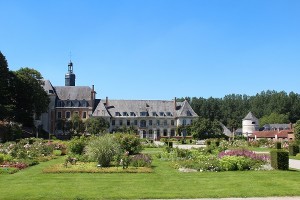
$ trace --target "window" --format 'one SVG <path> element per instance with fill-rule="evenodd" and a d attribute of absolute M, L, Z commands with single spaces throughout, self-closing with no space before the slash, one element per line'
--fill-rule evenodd
<path fill-rule="evenodd" d="M 187 116 L 192 116 L 191 112 L 189 110 L 185 112 L 187 113 Z"/>
<path fill-rule="evenodd" d="M 175 136 L 175 130 L 173 128 L 171 131 L 171 136 Z"/>
<path fill-rule="evenodd" d="M 148 116 L 148 113 L 146 112 L 140 112 L 140 116 Z"/>
<path fill-rule="evenodd" d="M 164 112 L 160 112 L 160 114 L 159 112 L 160 116 L 164 116 Z"/>
<path fill-rule="evenodd" d="M 163 124 L 164 122 L 164 126 L 167 126 L 168 125 L 167 120 L 164 120 Z"/>
<path fill-rule="evenodd" d="M 160 124 L 160 120 L 157 120 L 156 123 L 157 126 L 161 125 Z"/>
<path fill-rule="evenodd" d="M 140 123 L 140 127 L 146 127 L 146 121 L 145 120 L 141 120 Z"/>
<path fill-rule="evenodd" d="M 156 112 L 152 112 L 152 116 L 157 116 L 157 113 Z"/>
<path fill-rule="evenodd" d="M 183 119 L 182 124 L 182 125 L 186 125 L 186 119 Z"/>
<path fill-rule="evenodd" d="M 252 122 L 252 124 L 257 124 L 254 122 Z"/>
<path fill-rule="evenodd" d="M 79 113 L 80 112 L 76 111 L 72 114 L 74 115 L 78 115 L 79 117 Z"/>
<path fill-rule="evenodd" d="M 53 90 L 49 90 L 49 94 L 54 94 L 54 91 Z"/>
<path fill-rule="evenodd" d="M 174 126 L 174 120 L 171 120 L 171 125 Z"/>
<path fill-rule="evenodd" d="M 87 112 L 83 112 L 82 115 L 83 120 L 84 119 L 87 118 Z"/>
<path fill-rule="evenodd" d="M 120 127 L 121 126 L 123 125 L 123 121 L 121 119 L 119 122 Z"/>
<path fill-rule="evenodd" d="M 163 132 L 163 136 L 168 136 L 167 129 L 164 129 Z"/>
<path fill-rule="evenodd" d="M 127 112 L 123 112 L 123 116 L 128 116 L 128 113 Z"/>
<path fill-rule="evenodd" d="M 112 120 L 112 126 L 115 126 L 115 120 Z"/>
<path fill-rule="evenodd" d="M 66 107 L 72 107 L 72 102 L 68 100 L 66 103 Z"/>
<path fill-rule="evenodd" d="M 115 116 L 121 116 L 120 112 L 115 112 Z"/>
<path fill-rule="evenodd" d="M 160 130 L 158 128 L 156 131 L 157 137 L 160 137 Z"/>
<path fill-rule="evenodd" d="M 71 115 L 70 111 L 66 111 L 65 116 L 66 114 L 66 119 L 69 119 Z"/>
<path fill-rule="evenodd" d="M 153 138 L 153 131 L 151 130 L 149 130 L 148 134 L 149 132 L 149 138 Z"/>
<path fill-rule="evenodd" d="M 138 120 L 134 120 L 134 125 L 137 125 L 138 122 L 136 121 Z"/>
<path fill-rule="evenodd" d="M 166 112 L 167 116 L 171 116 L 171 112 L 167 112 L 167 114 Z"/>
<path fill-rule="evenodd" d="M 130 116 L 136 116 L 134 112 L 130 112 Z"/>
<path fill-rule="evenodd" d="M 152 126 L 152 120 L 149 120 L 149 126 Z"/>
<path fill-rule="evenodd" d="M 127 120 L 127 126 L 130 126 L 130 120 Z"/>
<path fill-rule="evenodd" d="M 62 118 L 62 113 L 60 112 L 57 113 L 57 118 L 60 119 Z"/>

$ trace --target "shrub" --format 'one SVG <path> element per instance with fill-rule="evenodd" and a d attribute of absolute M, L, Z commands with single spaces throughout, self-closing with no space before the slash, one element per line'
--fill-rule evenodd
<path fill-rule="evenodd" d="M 120 149 L 120 144 L 114 139 L 113 135 L 107 134 L 106 135 L 100 136 L 93 136 L 90 140 L 85 149 L 85 152 L 89 159 L 94 160 L 92 161 L 97 161 L 100 166 L 103 167 L 109 167 L 112 160 L 115 155 L 121 152 Z"/>
<path fill-rule="evenodd" d="M 275 145 L 276 150 L 277 149 L 281 149 L 282 145 L 281 142 L 276 142 Z"/>
<path fill-rule="evenodd" d="M 277 150 L 273 150 L 270 152 L 271 156 L 271 166 L 275 169 L 284 170 L 288 170 L 289 168 L 289 154 L 288 152 L 284 150 L 276 149 Z"/>
<path fill-rule="evenodd" d="M 292 156 L 296 156 L 297 153 L 299 153 L 299 146 L 296 144 L 290 144 L 289 147 L 289 155 Z"/>
<path fill-rule="evenodd" d="M 60 150 L 54 150 L 53 153 L 53 155 L 57 156 L 61 156 L 62 155 L 62 151 Z"/>
<path fill-rule="evenodd" d="M 114 134 L 114 136 L 116 140 L 120 145 L 121 149 L 123 152 L 127 152 L 128 151 L 130 155 L 136 154 L 140 153 L 143 149 L 142 142 L 141 144 L 141 139 L 136 136 L 131 134 L 117 133 L 118 134 Z"/>
<path fill-rule="evenodd" d="M 69 149 L 71 153 L 80 155 L 83 154 L 84 149 L 87 143 L 87 138 L 83 136 L 79 137 L 75 137 L 70 141 L 68 145 L 68 149 Z"/>
<path fill-rule="evenodd" d="M 219 162 L 220 162 L 220 166 L 221 170 L 227 171 L 246 170 L 250 170 L 253 165 L 253 161 L 249 158 L 244 157 L 240 156 L 225 156 L 221 158 Z"/>
<path fill-rule="evenodd" d="M 130 164 L 135 167 L 150 167 L 151 165 L 151 161 L 152 163 L 151 157 L 150 155 L 142 154 L 138 154 L 133 156 L 132 157 L 130 161 Z"/>

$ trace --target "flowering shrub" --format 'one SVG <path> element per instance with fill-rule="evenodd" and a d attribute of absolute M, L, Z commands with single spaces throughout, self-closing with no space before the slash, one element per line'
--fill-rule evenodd
<path fill-rule="evenodd" d="M 138 154 L 133 156 L 132 156 L 130 160 L 130 165 L 134 166 L 135 167 L 150 167 L 151 165 L 152 160 L 150 155 L 142 154 Z"/>
<path fill-rule="evenodd" d="M 256 154 L 255 152 L 244 149 L 238 149 L 234 150 L 230 150 L 219 153 L 218 157 L 221 158 L 225 156 L 240 156 L 247 157 L 254 160 L 260 160 L 258 161 L 268 162 L 266 161 L 270 160 L 270 156 L 269 156 L 265 154 Z"/>

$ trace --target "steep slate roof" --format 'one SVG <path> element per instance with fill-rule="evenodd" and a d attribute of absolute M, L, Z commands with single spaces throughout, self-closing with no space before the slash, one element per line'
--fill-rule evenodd
<path fill-rule="evenodd" d="M 75 100 L 75 99 L 79 100 L 83 100 L 83 99 L 87 100 L 91 100 L 91 95 L 92 89 L 88 86 L 55 86 L 55 91 L 57 95 L 60 100 Z"/>
<path fill-rule="evenodd" d="M 243 120 L 259 120 L 251 113 L 253 112 L 249 112 Z"/>
<path fill-rule="evenodd" d="M 263 127 L 267 130 L 278 129 L 290 129 L 290 124 L 265 124 Z"/>
<path fill-rule="evenodd" d="M 46 94 L 54 94 L 54 92 L 55 92 L 53 87 L 50 81 L 48 80 L 41 80 L 45 83 L 42 85 L 43 89 L 48 93 Z M 52 90 L 53 93 L 51 93 Z"/>
<path fill-rule="evenodd" d="M 104 103 L 105 105 L 105 100 L 101 100 L 94 112 L 93 116 L 106 116 L 111 115 L 109 116 L 115 117 L 118 111 L 122 117 L 124 112 L 126 112 L 128 117 L 131 114 L 129 113 L 134 112 L 136 116 L 140 116 L 141 112 L 147 112 L 149 117 L 153 117 L 153 112 L 157 112 L 156 113 L 159 117 L 161 112 L 165 113 L 163 114 L 168 117 L 167 114 L 168 112 L 172 113 L 170 117 L 183 116 L 188 116 L 187 111 L 194 117 L 198 116 L 193 110 L 187 102 L 176 102 L 176 111 L 175 108 L 174 101 L 156 100 L 108 100 L 108 106 L 106 112 L 104 112 L 105 108 Z"/>
<path fill-rule="evenodd" d="M 220 121 L 220 124 L 223 129 L 223 134 L 224 134 L 229 137 L 232 137 L 233 133 L 222 123 Z"/>

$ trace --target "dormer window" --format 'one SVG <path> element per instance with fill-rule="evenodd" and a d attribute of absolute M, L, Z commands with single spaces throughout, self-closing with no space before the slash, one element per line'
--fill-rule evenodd
<path fill-rule="evenodd" d="M 53 90 L 49 90 L 49 94 L 54 94 L 54 91 Z"/>
<path fill-rule="evenodd" d="M 115 112 L 115 116 L 121 116 L 120 112 Z"/>
<path fill-rule="evenodd" d="M 164 112 L 160 112 L 159 114 L 160 116 L 164 116 Z"/>
<path fill-rule="evenodd" d="M 171 112 L 167 112 L 166 115 L 168 116 L 172 116 Z"/>
<path fill-rule="evenodd" d="M 146 112 L 140 112 L 140 116 L 148 116 L 148 113 Z"/>
<path fill-rule="evenodd" d="M 123 116 L 128 116 L 128 113 L 127 112 L 123 112 Z"/>
<path fill-rule="evenodd" d="M 136 116 L 134 112 L 130 112 L 130 116 Z"/>
<path fill-rule="evenodd" d="M 187 116 L 192 116 L 191 112 L 189 110 L 186 112 Z"/>
<path fill-rule="evenodd" d="M 156 112 L 152 112 L 152 116 L 158 116 Z"/>

